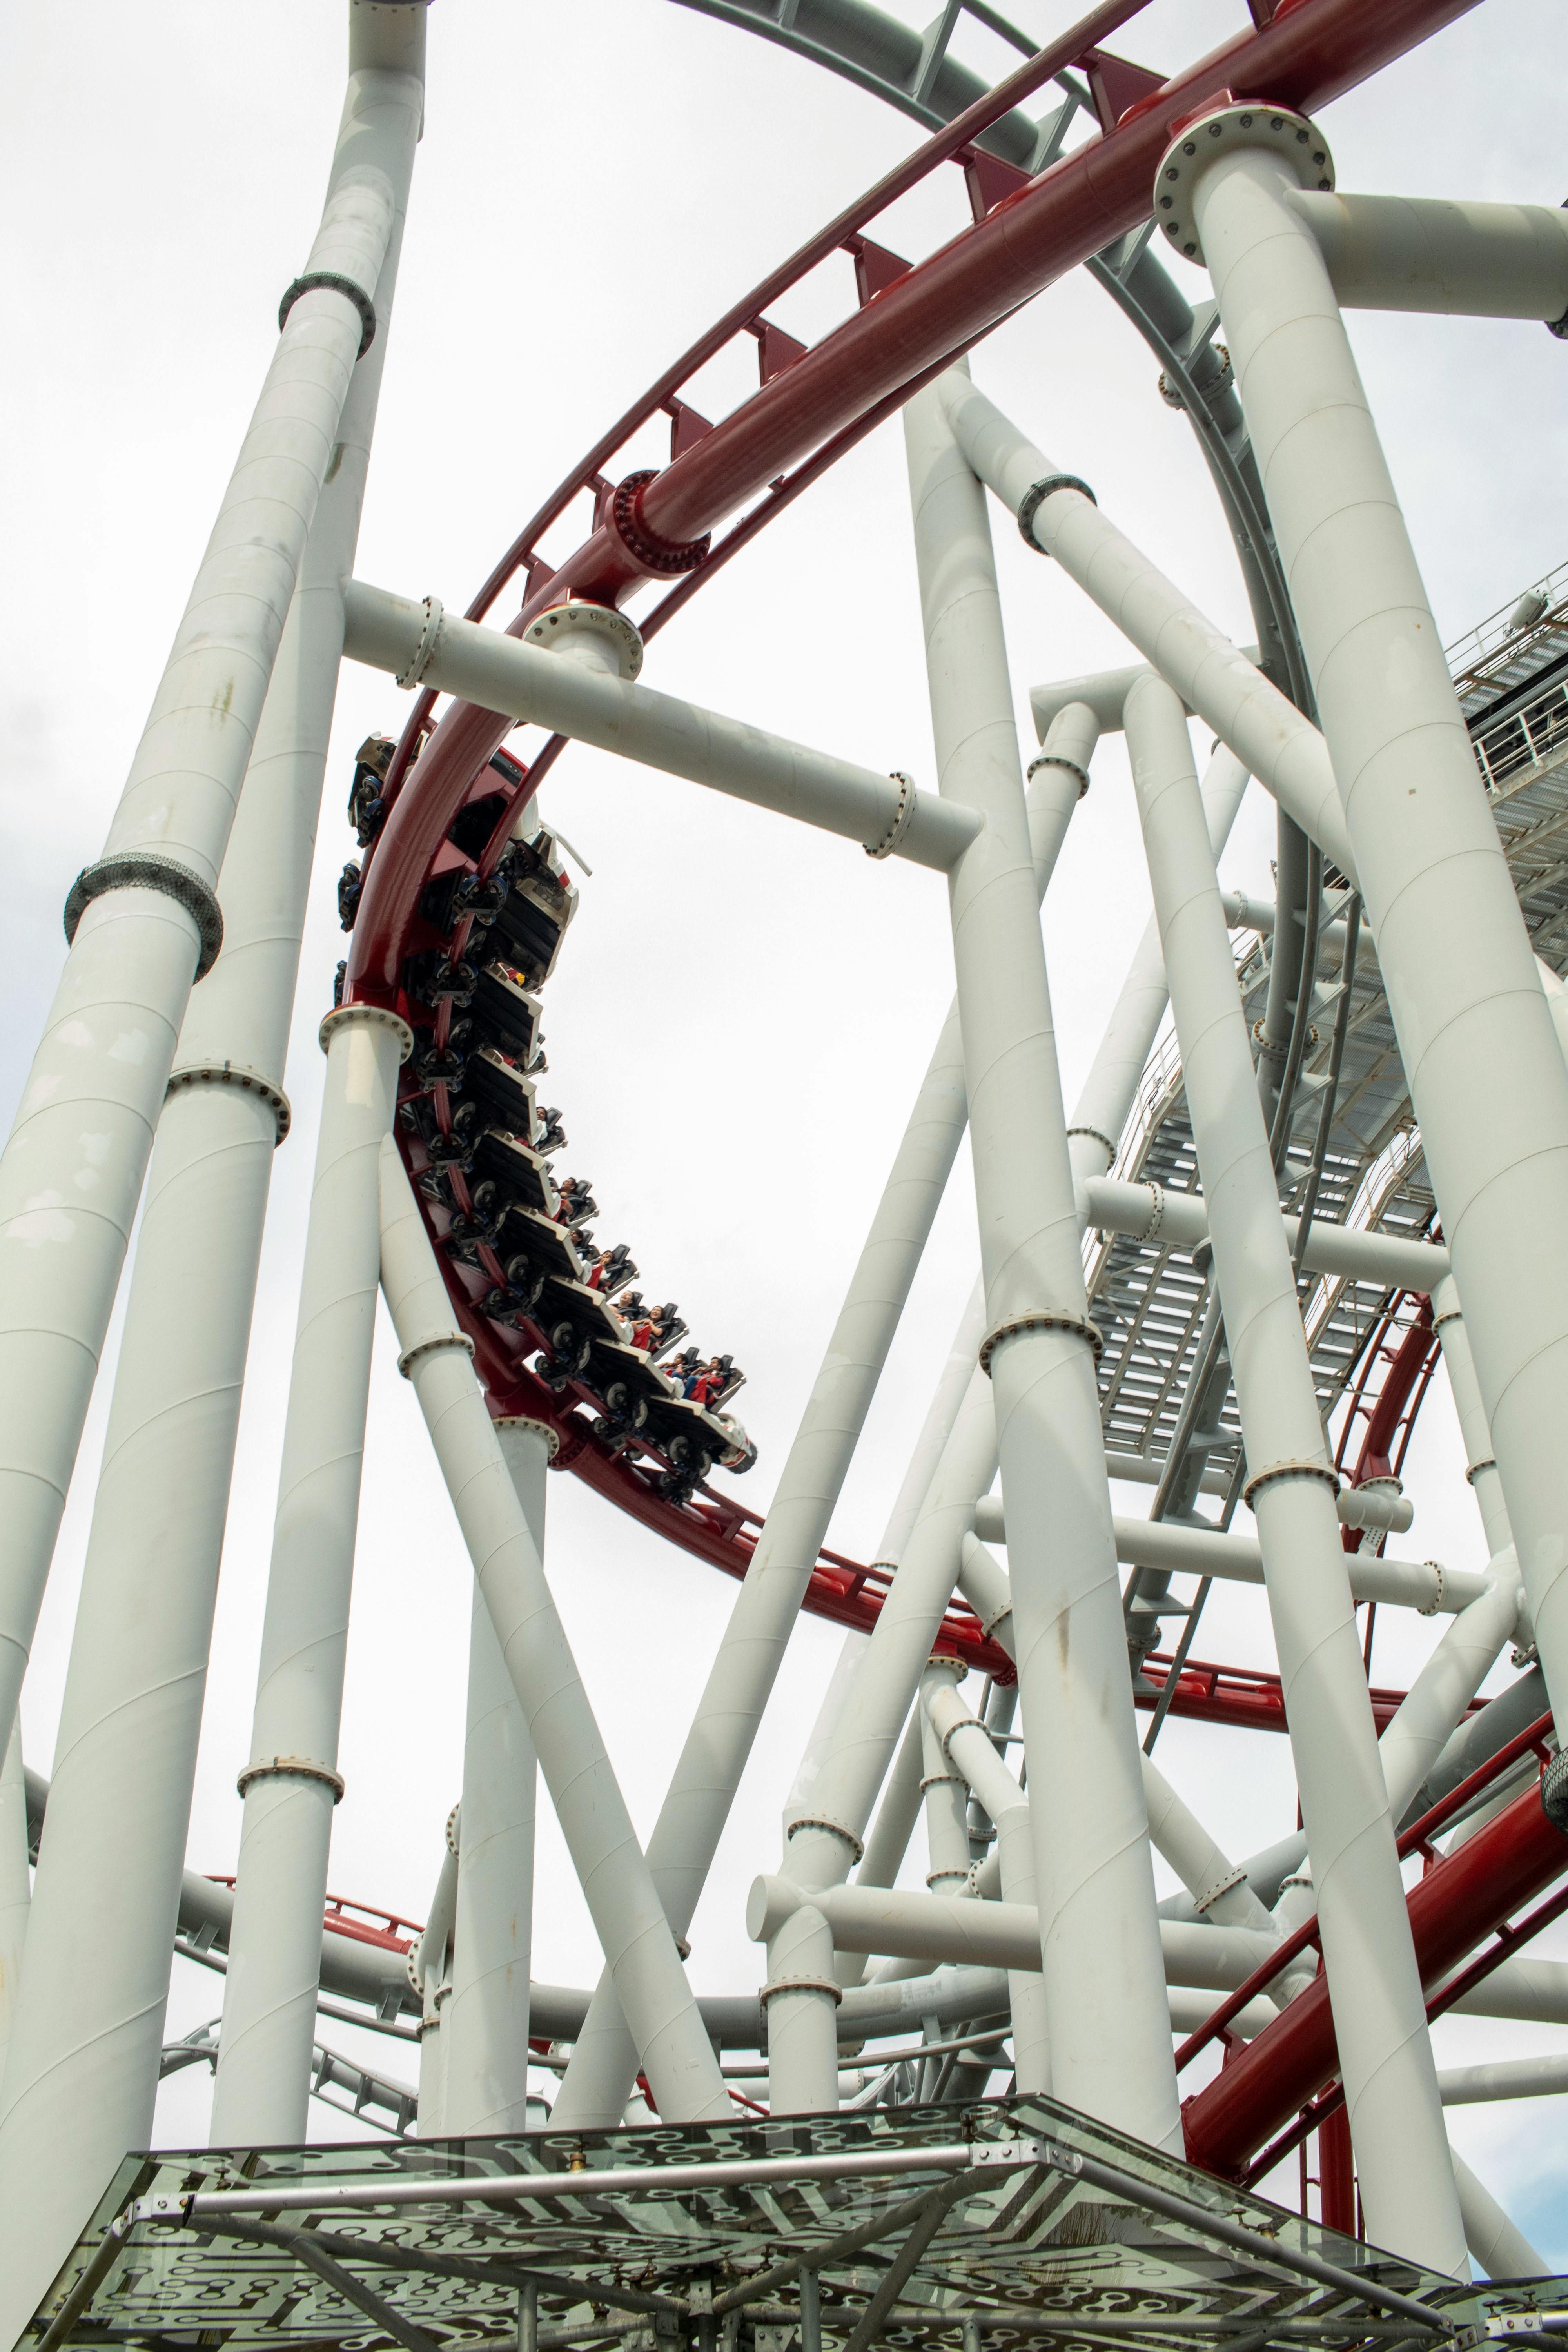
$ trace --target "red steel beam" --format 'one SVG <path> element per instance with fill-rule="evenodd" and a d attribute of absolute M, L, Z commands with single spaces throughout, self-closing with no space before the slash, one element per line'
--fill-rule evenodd
<path fill-rule="evenodd" d="M 1253 2156 L 1298 2116 L 1339 2070 L 1328 1982 L 1321 1976 L 1182 2108 L 1187 2161 L 1215 2175 L 1240 2181 Z M 1568 1871 L 1568 1842 L 1542 1811 L 1538 1786 L 1531 1786 L 1482 1830 L 1430 1870 L 1410 1891 L 1407 1908 L 1419 1973 L 1428 1990 L 1539 1892 Z"/>

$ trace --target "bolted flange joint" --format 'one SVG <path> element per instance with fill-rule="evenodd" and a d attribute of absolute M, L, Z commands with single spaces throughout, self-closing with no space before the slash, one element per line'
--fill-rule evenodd
<path fill-rule="evenodd" d="M 1046 499 L 1059 490 L 1073 490 L 1086 498 L 1091 505 L 1098 505 L 1097 498 L 1089 485 L 1079 478 L 1065 473 L 1058 473 L 1043 478 L 1030 486 L 1019 502 L 1017 519 L 1020 534 L 1032 551 L 1049 554 L 1035 536 L 1033 528 L 1037 511 Z"/>
<path fill-rule="evenodd" d="M 284 292 L 279 308 L 278 324 L 281 334 L 295 302 L 307 292 L 319 290 L 337 293 L 350 301 L 358 311 L 362 321 L 362 336 L 355 360 L 363 357 L 374 341 L 377 325 L 374 301 L 355 281 L 342 273 L 315 270 L 294 279 Z"/>
<path fill-rule="evenodd" d="M 1278 155 L 1302 188 L 1328 193 L 1334 187 L 1334 165 L 1325 137 L 1310 120 L 1289 108 L 1235 102 L 1201 115 L 1181 127 L 1159 166 L 1154 185 L 1154 215 L 1170 244 L 1186 257 L 1206 267 L 1194 216 L 1194 194 L 1197 181 L 1218 154 L 1261 147 Z"/>
<path fill-rule="evenodd" d="M 670 577 L 694 571 L 706 560 L 710 545 L 710 533 L 687 542 L 670 542 L 650 528 L 642 515 L 643 499 L 648 485 L 658 478 L 658 468 L 647 468 L 633 472 L 602 497 L 600 517 L 637 564 L 648 576 Z"/>
<path fill-rule="evenodd" d="M 633 681 L 640 672 L 644 657 L 643 639 L 632 622 L 614 608 L 583 600 L 571 600 L 541 614 L 525 632 L 524 642 L 549 650 L 565 650 L 574 638 L 600 642 L 611 655 L 622 681 Z"/>

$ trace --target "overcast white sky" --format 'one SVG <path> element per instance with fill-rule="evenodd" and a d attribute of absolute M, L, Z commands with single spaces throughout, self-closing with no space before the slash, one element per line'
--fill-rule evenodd
<path fill-rule="evenodd" d="M 274 339 L 278 297 L 309 249 L 342 93 L 344 13 L 335 0 L 165 0 L 138 10 L 87 0 L 72 9 L 11 10 L 0 26 L 13 359 L 0 387 L 10 581 L 0 860 L 10 1016 L 0 1039 L 0 1095 L 9 1117 L 62 961 L 59 911 L 72 875 L 97 852 Z M 902 116 L 774 47 L 664 0 L 440 0 L 431 19 L 428 94 L 360 553 L 362 577 L 460 607 L 543 491 L 692 335 L 918 140 Z M 739 1496 L 764 1508 L 952 983 L 942 890 L 936 877 L 575 750 L 558 765 L 544 805 L 596 868 L 546 1002 L 551 1086 L 609 1240 L 628 1240 L 654 1292 L 679 1298 L 703 1346 L 731 1349 L 752 1376 L 739 1406 L 762 1451 Z M 881 769 L 932 774 L 900 429 L 887 425 L 692 604 L 649 654 L 649 680 Z M 468 1566 L 384 1327 L 374 1374 L 331 1878 L 334 1890 L 423 1917 L 460 1776 Z M 1454 637 L 1567 555 L 1568 351 L 1537 326 L 1358 317 L 1352 331 L 1445 637 Z M 354 747 L 370 730 L 399 730 L 406 698 L 352 667 L 342 685 L 289 1068 L 294 1134 L 278 1160 L 223 1577 L 190 1863 L 214 1872 L 233 1864 L 321 1068 L 313 1036 L 342 947 L 331 887 L 353 842 L 342 817 Z M 1186 425 L 1159 401 L 1145 349 L 1081 273 L 1052 289 L 975 355 L 974 375 L 1234 635 L 1251 635 L 1232 554 Z M 1488 0 L 1422 51 L 1324 111 L 1342 187 L 1559 202 L 1568 23 L 1560 0 Z M 549 1569 L 637 1821 L 647 1830 L 732 1596 L 726 1580 L 633 1528 L 566 1476 L 551 1481 Z M 1046 940 L 1069 1100 L 1149 904 L 1123 758 L 1105 745 L 1047 904 Z M 869 1558 L 976 1262 L 967 1165 L 960 1162 L 830 1541 Z M 802 1622 L 693 1933 L 692 1979 L 704 1990 L 760 1981 L 740 1915 L 749 1877 L 775 1860 L 778 1811 L 839 1636 Z M 1234 1853 L 1289 1830 L 1296 1809 L 1285 1743 L 1170 1724 L 1161 1761 Z M 1454 2113 L 1453 2134 L 1546 2252 L 1568 2265 L 1568 2101 Z M 995 518 L 1021 730 L 1029 684 L 1129 658 L 1116 633 Z M 113 1357 L 90 1420 L 23 1706 L 28 1760 L 48 1769 Z M 1475 1566 L 1484 1553 L 1446 1388 L 1437 1383 L 1411 1456 L 1415 1553 Z M 535 1975 L 591 1982 L 598 1952 L 552 1821 L 542 1822 Z M 1239 29 L 1243 0 L 1157 0 L 1118 46 L 1168 71 Z M 1262 1598 L 1235 1591 L 1212 1601 L 1199 1648 L 1237 1662 L 1274 1663 Z M 957 172 L 887 216 L 878 238 L 913 258 L 962 224 Z M 1461 2021 L 1440 2028 L 1439 2063 L 1568 2046 L 1568 2032 Z M 1226 883 L 1268 894 L 1274 819 L 1254 790 L 1224 864 Z M 204 2137 L 208 2084 L 193 2071 L 165 2087 L 159 2137 L 176 2145 Z M 1383 1615 L 1376 1673 L 1404 1682 L 1434 1638 L 1429 1624 Z M 814 335 L 851 302 L 847 264 L 775 314 Z M 218 2011 L 218 1979 L 176 1967 L 169 2037 Z M 327 2036 L 411 2078 L 413 2049 L 333 2027 Z M 1069 19 L 1059 0 L 1015 0 L 1016 21 L 1042 39 Z M 705 386 L 716 414 L 746 388 L 732 369 Z M 994 72 L 1006 59 L 973 29 L 965 53 Z"/>

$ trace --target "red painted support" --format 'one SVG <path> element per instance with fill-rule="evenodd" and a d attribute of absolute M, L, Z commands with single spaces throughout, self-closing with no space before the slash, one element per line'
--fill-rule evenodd
<path fill-rule="evenodd" d="M 1323 2225 L 1351 2238 L 1356 2234 L 1356 2194 L 1353 2156 L 1348 2116 L 1342 2105 L 1320 2126 L 1318 2136 L 1321 2220 Z"/>
<path fill-rule="evenodd" d="M 1427 1872 L 1407 1897 L 1412 1936 L 1423 1985 L 1435 1986 L 1537 1893 L 1568 1872 L 1568 1840 L 1548 1822 L 1541 1808 L 1538 1786 L 1530 1787 L 1480 1832 Z M 1223 2178 L 1241 2180 L 1253 2156 L 1297 2116 L 1336 2074 L 1337 2055 L 1327 1979 L 1321 1977 L 1223 2069 L 1215 2081 L 1183 2105 L 1187 2160 Z"/>

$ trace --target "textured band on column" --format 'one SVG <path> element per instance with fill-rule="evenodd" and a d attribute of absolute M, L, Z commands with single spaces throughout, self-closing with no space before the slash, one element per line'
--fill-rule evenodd
<path fill-rule="evenodd" d="M 1085 1137 L 1100 1144 L 1107 1152 L 1109 1164 L 1114 1166 L 1119 1145 L 1101 1131 L 1089 1126 L 1079 1125 L 1068 1127 L 1066 1131 L 1068 1140 L 1077 1136 Z"/>
<path fill-rule="evenodd" d="M 1089 1317 L 1066 1309 L 1043 1308 L 1027 1311 L 1005 1318 L 984 1338 L 978 1352 L 979 1367 L 989 1378 L 993 1351 L 1003 1340 L 1030 1329 L 1067 1331 L 1088 1341 L 1098 1364 L 1104 1351 L 1104 1336 Z"/>
<path fill-rule="evenodd" d="M 107 856 L 79 873 L 67 897 L 63 916 L 67 943 L 73 944 L 82 915 L 93 899 L 120 888 L 146 888 L 163 893 L 185 908 L 195 918 L 201 943 L 195 978 L 199 982 L 210 971 L 221 950 L 224 933 L 222 913 L 216 895 L 199 874 L 178 861 L 153 853 L 135 850 Z"/>
<path fill-rule="evenodd" d="M 1043 478 L 1030 486 L 1019 502 L 1017 519 L 1020 532 L 1026 545 L 1035 552 L 1047 553 L 1034 535 L 1033 526 L 1039 506 L 1049 497 L 1059 490 L 1069 489 L 1079 492 L 1092 505 L 1099 505 L 1092 488 L 1082 478 L 1065 473 L 1058 473 Z"/>
<path fill-rule="evenodd" d="M 401 1377 L 411 1379 L 411 1367 L 420 1358 L 434 1351 L 447 1349 L 460 1349 L 471 1360 L 475 1354 L 475 1344 L 470 1337 L 454 1330 L 437 1333 L 416 1342 L 399 1356 L 397 1367 Z"/>
<path fill-rule="evenodd" d="M 843 1988 L 831 1979 L 809 1976 L 792 1976 L 771 1981 L 761 1989 L 758 2000 L 764 2007 L 775 1994 L 790 1991 L 810 1991 L 829 1995 L 837 2008 L 843 2000 Z"/>
<path fill-rule="evenodd" d="M 332 1769 L 309 1759 L 290 1756 L 255 1759 L 241 1769 L 237 1781 L 237 1791 L 243 1799 L 252 1783 L 258 1780 L 274 1777 L 301 1778 L 321 1781 L 332 1790 L 334 1805 L 342 1801 L 345 1789 L 344 1780 Z"/>
<path fill-rule="evenodd" d="M 1473 1486 L 1477 1475 L 1485 1470 L 1495 1470 L 1497 1466 L 1495 1457 L 1484 1457 L 1468 1465 L 1465 1473 L 1466 1482 Z"/>
<path fill-rule="evenodd" d="M 531 1416 L 517 1414 L 498 1417 L 493 1425 L 499 1430 L 503 1428 L 533 1430 L 546 1441 L 550 1466 L 556 1466 L 556 1459 L 561 1450 L 561 1433 L 552 1423 Z"/>
<path fill-rule="evenodd" d="M 878 843 L 864 845 L 867 856 L 874 860 L 882 860 L 892 855 L 901 841 L 913 811 L 916 789 L 912 778 L 900 772 L 891 772 L 890 780 L 899 786 L 898 803 L 889 830 Z"/>
<path fill-rule="evenodd" d="M 277 322 L 281 334 L 294 304 L 303 294 L 317 290 L 334 292 L 347 299 L 359 312 L 362 322 L 362 336 L 356 358 L 363 358 L 374 340 L 376 330 L 376 316 L 373 300 L 356 282 L 342 274 L 330 271 L 309 272 L 290 282 L 281 300 Z"/>
<path fill-rule="evenodd" d="M 276 1145 L 280 1145 L 291 1129 L 291 1108 L 285 1093 L 260 1074 L 245 1066 L 226 1062 L 187 1066 L 173 1071 L 166 1087 L 165 1101 L 177 1092 L 205 1084 L 228 1085 L 258 1094 L 273 1111 L 276 1128 Z"/>
<path fill-rule="evenodd" d="M 1242 1501 L 1250 1509 L 1255 1496 L 1266 1486 L 1283 1478 L 1311 1477 L 1327 1484 L 1337 1497 L 1341 1484 L 1340 1474 L 1322 1460 L 1303 1459 L 1281 1460 L 1260 1470 L 1245 1484 L 1242 1490 Z"/>
<path fill-rule="evenodd" d="M 786 1839 L 791 1839 L 801 1831 L 811 1829 L 824 1831 L 841 1839 L 850 1850 L 853 1862 L 858 1864 L 863 1858 L 865 1850 L 862 1840 L 843 1822 L 825 1814 L 808 1814 L 796 1817 L 788 1825 Z"/>
<path fill-rule="evenodd" d="M 1030 782 L 1040 769 L 1051 766 L 1062 767 L 1079 779 L 1080 800 L 1087 793 L 1090 784 L 1089 773 L 1080 764 L 1058 754 L 1043 752 L 1030 761 L 1026 772 L 1026 780 Z"/>
<path fill-rule="evenodd" d="M 444 608 L 438 597 L 428 595 L 422 600 L 421 609 L 423 616 L 420 635 L 410 660 L 402 671 L 395 675 L 394 682 L 398 688 L 410 689 L 420 686 L 435 650 L 444 621 Z"/>
<path fill-rule="evenodd" d="M 405 1062 L 412 1051 L 414 1041 L 412 1029 L 399 1015 L 382 1006 L 364 1003 L 353 1003 L 336 1007 L 322 1019 L 318 1031 L 318 1040 L 323 1054 L 327 1051 L 331 1038 L 338 1028 L 357 1023 L 363 1025 L 388 1027 L 398 1036 L 400 1046 L 400 1062 Z"/>

